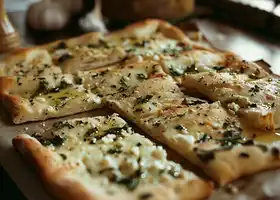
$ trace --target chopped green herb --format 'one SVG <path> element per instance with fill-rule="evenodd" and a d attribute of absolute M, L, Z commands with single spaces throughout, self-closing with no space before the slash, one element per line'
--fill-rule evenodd
<path fill-rule="evenodd" d="M 175 128 L 177 130 L 184 130 L 184 127 L 181 125 L 176 125 Z"/>
<path fill-rule="evenodd" d="M 119 148 L 112 148 L 114 149 L 110 149 L 106 152 L 109 154 L 117 154 L 122 153 L 122 150 Z"/>
<path fill-rule="evenodd" d="M 32 137 L 36 138 L 42 145 L 47 146 L 52 145 L 56 147 L 63 145 L 64 142 L 66 138 L 62 137 L 58 135 L 53 136 L 55 137 L 49 138 L 45 138 L 41 135 L 37 133 L 33 134 Z"/>
<path fill-rule="evenodd" d="M 191 64 L 191 66 L 186 68 L 185 73 L 198 73 L 199 72 L 194 63 L 192 66 Z"/>
<path fill-rule="evenodd" d="M 94 136 L 98 133 L 98 129 L 95 127 L 93 128 L 89 128 L 85 134 L 84 135 L 84 141 L 86 141 L 93 142 L 94 140 L 93 141 Z"/>
<path fill-rule="evenodd" d="M 179 76 L 183 75 L 183 73 L 178 71 L 178 70 L 173 67 L 171 67 L 170 66 L 169 71 L 172 76 Z"/>
<path fill-rule="evenodd" d="M 124 130 L 125 130 L 129 127 L 126 125 L 122 127 L 119 127 L 111 128 L 105 131 L 106 136 L 107 135 L 109 134 L 120 135 L 123 129 Z"/>
<path fill-rule="evenodd" d="M 214 139 L 218 142 L 221 143 L 222 146 L 231 146 L 241 143 L 242 137 L 240 135 L 236 135 L 231 137 L 218 138 Z"/>
<path fill-rule="evenodd" d="M 64 142 L 65 140 L 66 139 L 58 135 L 56 135 L 51 139 L 49 139 L 50 143 L 54 146 L 61 146 Z"/>
<path fill-rule="evenodd" d="M 203 143 L 208 141 L 212 139 L 212 137 L 206 134 L 203 134 L 201 138 L 196 141 L 195 143 Z"/>
<path fill-rule="evenodd" d="M 32 96 L 30 97 L 33 98 L 36 96 L 41 95 L 39 94 L 44 94 L 48 93 L 49 89 L 48 90 L 48 85 L 49 85 L 45 78 L 39 78 L 39 86 Z"/>
<path fill-rule="evenodd" d="M 134 178 L 127 177 L 129 178 L 124 178 L 120 180 L 117 180 L 117 183 L 120 184 L 125 185 L 128 190 L 133 190 L 137 187 L 139 183 L 139 179 L 138 177 Z"/>
<path fill-rule="evenodd" d="M 253 85 L 255 86 L 251 88 L 250 87 L 249 92 L 254 93 L 255 93 L 259 92 L 261 88 L 257 85 Z"/>
<path fill-rule="evenodd" d="M 60 122 L 55 122 L 53 125 L 54 128 L 61 129 L 65 127 L 68 127 L 66 128 L 70 129 L 74 128 L 74 126 L 68 122 L 66 121 L 58 121 Z"/>
<path fill-rule="evenodd" d="M 194 99 L 189 99 L 185 98 L 183 102 L 184 104 L 189 106 L 193 105 L 197 105 L 201 104 L 206 103 L 206 101 L 197 99 L 193 100 Z"/>
<path fill-rule="evenodd" d="M 64 161 L 65 159 L 66 161 L 67 157 L 66 155 L 61 153 L 60 155 Z"/>
<path fill-rule="evenodd" d="M 144 97 L 138 97 L 136 100 L 136 104 L 143 104 L 149 102 L 153 96 L 151 95 L 147 95 Z"/>
<path fill-rule="evenodd" d="M 175 178 L 179 176 L 180 172 L 181 171 L 179 171 L 174 167 L 172 167 L 168 172 L 168 174 L 174 177 Z"/>
<path fill-rule="evenodd" d="M 118 90 L 118 92 L 123 92 L 128 89 L 125 87 L 120 87 Z"/>
<path fill-rule="evenodd" d="M 147 79 L 147 78 L 144 74 L 140 73 L 141 74 L 137 74 L 137 78 L 140 80 Z"/>
<path fill-rule="evenodd" d="M 125 87 L 129 87 L 128 86 L 124 77 L 121 77 L 120 82 L 121 85 Z"/>
<path fill-rule="evenodd" d="M 222 66 L 216 66 L 212 68 L 215 69 L 213 70 L 219 71 L 224 69 L 226 67 Z"/>

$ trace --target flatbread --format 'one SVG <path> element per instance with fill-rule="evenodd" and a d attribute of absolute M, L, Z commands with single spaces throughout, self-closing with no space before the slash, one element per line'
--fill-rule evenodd
<path fill-rule="evenodd" d="M 163 74 L 163 75 L 150 78 L 143 81 L 135 86 L 125 91 L 115 95 L 104 98 L 105 103 L 111 108 L 117 112 L 121 114 L 131 121 L 135 122 L 142 118 L 149 116 L 153 114 L 161 112 L 161 110 L 167 107 L 174 105 L 180 105 L 184 100 L 185 95 L 181 91 L 174 81 L 169 75 Z"/>
<path fill-rule="evenodd" d="M 1 99 L 11 116 L 14 123 L 17 124 L 32 121 L 44 120 L 49 118 L 65 116 L 102 107 L 102 99 L 96 94 L 95 94 L 85 87 L 81 81 L 81 76 L 67 74 L 61 75 L 63 74 L 55 76 L 46 76 L 36 77 L 32 76 L 22 77 L 1 77 L 0 80 L 1 94 L 0 92 Z"/>
<path fill-rule="evenodd" d="M 191 172 L 184 170 L 180 165 L 166 159 L 166 151 L 160 146 L 156 145 L 148 139 L 134 132 L 127 124 L 127 123 L 116 115 L 104 117 L 83 118 L 57 122 L 53 126 L 48 132 L 41 135 L 36 134 L 32 137 L 26 134 L 20 135 L 13 139 L 13 145 L 23 156 L 27 160 L 31 161 L 31 164 L 36 167 L 39 174 L 46 188 L 51 194 L 59 199 L 84 199 L 88 200 L 99 199 L 133 199 L 138 200 L 155 199 L 176 199 L 180 200 L 193 199 L 202 199 L 208 196 L 211 192 L 212 186 L 207 182 L 199 178 Z"/>
<path fill-rule="evenodd" d="M 159 54 L 169 54 L 191 48 L 205 48 L 195 44 L 179 29 L 164 21 L 158 20 L 146 20 L 146 21 L 135 23 L 119 31 L 108 34 L 96 33 L 89 33 L 78 37 L 65 40 L 56 41 L 42 46 L 34 47 L 20 50 L 4 59 L 0 64 L 0 76 L 5 76 L 40 75 L 51 75 L 55 72 L 49 69 L 56 69 L 55 73 L 75 73 L 73 72 L 88 70 L 118 63 L 127 58 L 130 59 L 136 56 L 143 56 L 149 59 L 159 59 Z"/>
<path fill-rule="evenodd" d="M 241 75 L 230 73 L 206 73 L 208 72 L 191 75 L 187 75 L 185 76 L 182 84 L 186 89 L 195 90 L 201 93 L 214 101 L 221 101 L 227 108 L 236 113 L 246 122 L 250 122 L 251 127 L 267 131 L 268 130 L 272 130 L 280 128 L 280 120 L 278 115 L 280 102 L 279 95 L 280 83 L 278 78 L 269 77 L 255 80 L 246 75 Z"/>
<path fill-rule="evenodd" d="M 173 55 L 171 55 L 162 60 L 162 64 L 166 73 L 172 75 L 180 85 L 185 74 L 194 74 L 202 72 L 229 72 L 241 74 L 246 74 L 251 77 L 256 78 L 260 78 L 269 76 L 269 73 L 265 71 L 262 67 L 252 62 L 248 62 L 233 53 L 213 50 L 192 49 L 188 51 L 183 51 Z"/>

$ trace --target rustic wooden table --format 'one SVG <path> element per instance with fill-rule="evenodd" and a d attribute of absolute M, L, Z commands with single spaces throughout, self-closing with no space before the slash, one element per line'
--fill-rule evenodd
<path fill-rule="evenodd" d="M 253 61 L 256 60 L 263 59 L 271 65 L 273 71 L 280 74 L 280 40 L 270 38 L 247 31 L 241 30 L 232 26 L 226 25 L 213 20 L 197 19 L 195 21 L 199 28 L 211 43 L 218 48 L 233 51 L 244 57 L 244 59 Z M 43 32 L 35 32 L 31 31 L 26 27 L 25 18 L 25 11 L 17 11 L 15 12 L 10 12 L 9 15 L 10 19 L 21 36 L 22 42 L 25 45 L 31 45 L 44 43 L 52 41 L 52 40 L 70 37 L 78 35 L 82 33 L 78 28 L 75 22 L 66 29 L 62 31 L 49 33 Z M 0 167 L 0 199 L 12 199 L 23 200 L 25 199 L 3 169 Z M 181 29 L 186 29 L 185 23 L 180 23 Z"/>

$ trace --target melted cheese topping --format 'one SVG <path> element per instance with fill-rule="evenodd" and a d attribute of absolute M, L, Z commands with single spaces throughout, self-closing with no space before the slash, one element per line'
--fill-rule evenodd
<path fill-rule="evenodd" d="M 190 74 L 202 72 L 232 72 L 242 74 L 246 74 L 252 77 L 257 78 L 266 77 L 268 76 L 267 72 L 256 64 L 247 62 L 243 60 L 235 55 L 227 52 L 213 52 L 205 50 L 199 50 L 193 49 L 195 50 L 181 52 L 176 56 L 166 57 L 163 61 L 164 70 L 168 73 L 175 77 L 180 79 L 180 75 L 181 76 L 185 74 Z"/>
<path fill-rule="evenodd" d="M 165 37 L 162 33 L 154 33 L 156 34 L 151 34 L 134 37 L 130 35 L 116 36 L 108 36 L 102 39 L 100 37 L 98 41 L 93 40 L 89 40 L 80 44 L 71 44 L 71 41 L 61 41 L 48 50 L 42 49 L 38 49 L 30 50 L 20 61 L 12 62 L 6 66 L 0 71 L 0 75 L 47 75 L 65 73 L 72 73 L 81 70 L 87 70 L 108 65 L 119 62 L 127 56 L 131 57 L 142 56 L 148 59 L 157 60 L 168 55 L 174 55 L 182 51 L 189 50 L 190 46 L 176 40 Z"/>
<path fill-rule="evenodd" d="M 84 77 L 81 77 L 77 75 L 69 75 L 33 77 L 14 77 L 13 82 L 14 87 L 13 87 L 8 91 L 10 95 L 18 97 L 19 101 L 16 105 L 18 109 L 13 119 L 15 123 L 20 123 L 28 121 L 41 120 L 54 117 L 58 117 L 90 110 L 101 107 L 102 105 L 101 98 L 90 90 L 85 88 L 83 84 Z"/>
<path fill-rule="evenodd" d="M 4 66 L 0 68 L 0 75 L 3 76 L 13 76 L 34 75 L 51 75 L 60 74 L 62 73 L 61 69 L 52 62 L 52 59 L 48 52 L 48 51 L 41 49 L 34 49 L 32 50 L 27 52 L 25 56 L 19 61 L 16 58 L 6 63 L 4 63 Z"/>
<path fill-rule="evenodd" d="M 121 46 L 125 49 L 129 56 L 136 56 L 140 55 L 148 58 L 150 57 L 154 57 L 154 55 L 163 55 L 167 54 L 168 55 L 172 55 L 185 50 L 189 50 L 190 47 L 176 40 L 165 37 L 162 33 L 156 33 L 151 35 L 134 37 L 135 36 L 114 37 L 112 40 L 112 37 L 109 37 L 108 40 L 111 45 Z"/>
<path fill-rule="evenodd" d="M 145 119 L 141 120 L 141 124 L 145 127 L 151 132 L 155 133 L 159 132 L 163 133 L 164 138 L 168 138 L 168 139 L 179 136 L 186 139 L 189 145 L 193 145 L 195 141 L 199 140 L 205 134 L 213 139 L 225 137 L 232 137 L 236 135 L 240 135 L 242 130 L 240 125 L 238 121 L 234 117 L 229 115 L 225 109 L 218 103 L 209 104 L 202 101 L 198 101 L 195 105 L 190 105 L 178 107 L 173 107 L 163 110 L 159 115 L 150 117 Z"/>
<path fill-rule="evenodd" d="M 143 117 L 151 115 L 151 114 L 160 112 L 164 108 L 176 105 L 180 105 L 184 99 L 184 95 L 176 84 L 169 75 L 165 77 L 159 77 L 148 79 L 139 84 L 135 87 L 131 88 L 131 89 L 113 96 L 105 98 L 105 100 L 109 106 L 124 113 L 133 120 L 138 120 Z"/>
<path fill-rule="evenodd" d="M 152 78 L 158 76 L 164 76 L 165 74 L 162 69 L 161 66 L 154 62 L 150 61 L 144 61 L 139 63 L 133 64 L 128 64 L 122 67 L 116 68 L 112 70 L 102 72 L 95 75 L 89 76 L 85 79 L 85 83 L 86 87 L 90 88 L 95 93 L 100 95 L 105 96 L 116 94 L 127 90 L 132 87 L 134 87 L 147 79 Z"/>
<path fill-rule="evenodd" d="M 220 65 L 224 59 L 223 55 L 216 53 L 209 52 L 204 50 L 192 50 L 194 51 L 190 51 L 180 54 L 180 56 L 175 57 L 171 57 L 163 61 L 163 65 L 165 69 L 165 71 L 172 75 L 173 76 L 180 76 L 185 74 L 186 73 L 196 73 L 201 72 L 212 71 L 219 68 L 220 71 L 221 69 Z"/>
<path fill-rule="evenodd" d="M 278 112 L 280 103 L 279 97 L 280 81 L 274 78 L 266 78 L 254 80 L 245 75 L 241 75 L 230 73 L 203 73 L 196 75 L 192 75 L 186 76 L 183 85 L 188 88 L 194 88 L 213 100 L 218 100 L 229 105 L 228 107 L 232 110 L 251 119 L 254 123 L 254 127 L 265 129 L 280 128 L 280 119 L 276 113 Z M 270 118 L 272 114 L 274 118 Z"/>
<path fill-rule="evenodd" d="M 134 132 L 131 128 L 127 126 L 126 122 L 115 115 L 107 117 L 103 117 L 85 118 L 56 122 L 52 129 L 42 135 L 34 135 L 40 142 L 48 148 L 61 156 L 60 165 L 69 165 L 78 166 L 70 173 L 74 176 L 91 185 L 109 193 L 114 196 L 122 193 L 134 190 L 140 191 L 146 184 L 153 185 L 167 183 L 175 179 L 184 180 L 194 179 L 196 177 L 191 173 L 186 171 L 179 165 L 166 159 L 167 153 L 161 146 L 157 146 L 148 139 Z"/>
<path fill-rule="evenodd" d="M 99 67 L 104 66 L 118 62 L 124 59 L 126 55 L 126 53 L 122 47 L 118 47 L 110 46 L 104 42 L 100 44 L 77 45 L 68 47 L 65 43 L 60 43 L 56 49 L 52 53 L 52 57 L 53 61 L 59 65 L 63 66 L 63 71 L 68 73 L 73 72 L 80 70 L 88 70 Z M 64 44 L 63 46 L 60 44 Z"/>

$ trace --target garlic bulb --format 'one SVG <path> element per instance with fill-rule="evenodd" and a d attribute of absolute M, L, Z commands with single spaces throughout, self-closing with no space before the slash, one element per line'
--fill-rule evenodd
<path fill-rule="evenodd" d="M 28 11 L 27 18 L 28 22 L 31 27 L 35 29 L 48 30 L 58 30 L 64 27 L 68 22 L 70 18 L 70 14 L 66 11 L 68 10 L 63 9 L 63 5 L 62 5 L 58 3 L 54 3 L 50 1 L 41 1 L 43 2 L 38 2 L 31 5 Z"/>
<path fill-rule="evenodd" d="M 103 20 L 101 12 L 101 0 L 95 0 L 95 5 L 93 10 L 87 14 L 86 15 L 86 16 L 79 21 L 79 24 L 82 29 L 87 32 L 93 31 L 100 32 L 107 32 L 107 29 Z"/>

